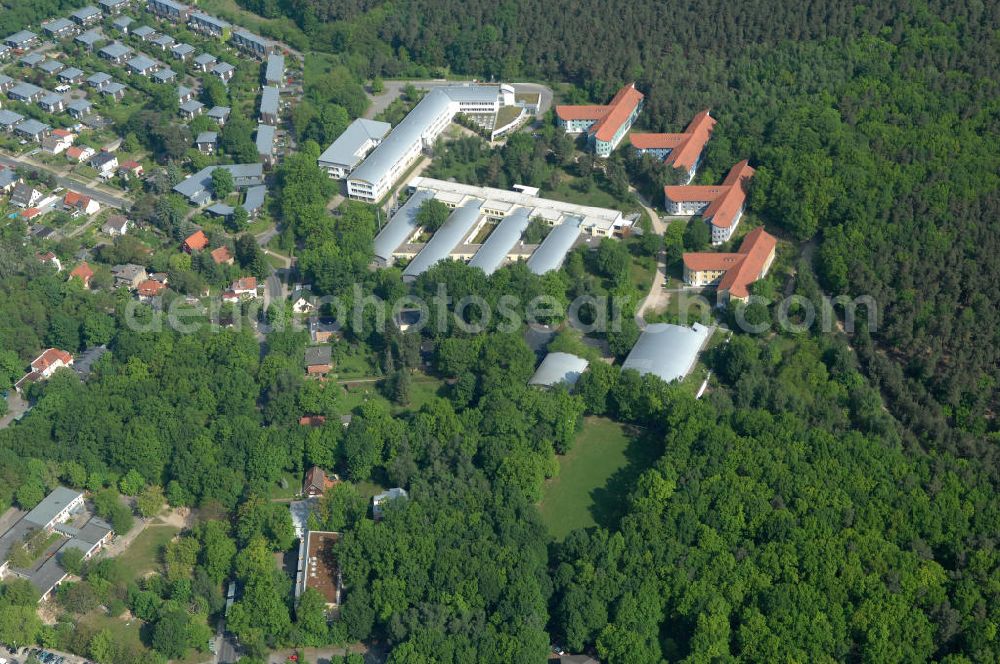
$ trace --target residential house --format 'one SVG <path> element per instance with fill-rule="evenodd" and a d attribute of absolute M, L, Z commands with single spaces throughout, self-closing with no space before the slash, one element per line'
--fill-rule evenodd
<path fill-rule="evenodd" d="M 66 150 L 66 156 L 69 161 L 79 163 L 89 160 L 95 153 L 94 149 L 88 146 L 72 146 Z"/>
<path fill-rule="evenodd" d="M 304 314 L 313 312 L 315 308 L 313 301 L 313 297 L 310 290 L 304 289 L 298 289 L 291 294 L 290 299 L 293 312 L 297 314 Z"/>
<path fill-rule="evenodd" d="M 7 194 L 11 193 L 15 187 L 24 180 L 19 176 L 15 170 L 7 167 L 0 167 L 0 193 Z"/>
<path fill-rule="evenodd" d="M 27 139 L 39 142 L 48 134 L 51 128 L 50 126 L 35 119 L 27 119 L 15 126 L 14 131 L 17 134 Z"/>
<path fill-rule="evenodd" d="M 99 90 L 103 88 L 113 80 L 110 74 L 103 72 L 97 72 L 85 78 L 85 82 L 88 86 Z"/>
<path fill-rule="evenodd" d="M 45 380 L 52 376 L 58 369 L 70 367 L 73 363 L 73 358 L 70 353 L 56 348 L 48 348 L 31 362 L 31 370 L 15 384 L 15 389 L 20 392 L 31 383 Z"/>
<path fill-rule="evenodd" d="M 201 12 L 193 12 L 190 16 L 188 25 L 191 29 L 206 35 L 225 38 L 225 35 L 229 33 L 231 29 L 231 24 L 223 20 Z"/>
<path fill-rule="evenodd" d="M 63 129 L 56 129 L 49 135 L 42 139 L 41 146 L 44 151 L 51 154 L 60 154 L 72 146 L 73 142 L 76 138 L 75 134 Z"/>
<path fill-rule="evenodd" d="M 159 63 L 145 55 L 141 54 L 133 58 L 126 63 L 126 67 L 130 73 L 147 77 L 151 75 L 159 69 Z"/>
<path fill-rule="evenodd" d="M 276 160 L 275 136 L 276 130 L 275 126 L 264 124 L 259 124 L 257 128 L 255 139 L 255 143 L 259 158 L 265 165 L 273 166 Z"/>
<path fill-rule="evenodd" d="M 568 134 L 586 133 L 589 146 L 598 157 L 608 157 L 626 135 L 642 110 L 644 95 L 636 89 L 634 82 L 621 88 L 608 105 L 558 105 L 555 110 L 559 126 Z"/>
<path fill-rule="evenodd" d="M 8 60 L 11 56 L 12 51 L 10 47 L 6 44 L 0 42 L 0 61 L 4 61 Z"/>
<path fill-rule="evenodd" d="M 178 102 L 181 104 L 194 99 L 195 90 L 179 84 L 178 89 Z"/>
<path fill-rule="evenodd" d="M 279 89 L 273 86 L 264 86 L 262 90 L 259 111 L 259 122 L 275 126 L 279 125 L 280 105 L 280 93 Z"/>
<path fill-rule="evenodd" d="M 159 83 L 168 83 L 176 79 L 177 74 L 171 68 L 163 68 L 152 74 L 152 81 Z"/>
<path fill-rule="evenodd" d="M 60 72 L 57 77 L 60 82 L 66 84 L 78 84 L 82 82 L 84 77 L 84 73 L 81 69 L 74 67 L 69 67 Z"/>
<path fill-rule="evenodd" d="M 217 62 L 217 58 L 209 53 L 202 53 L 195 57 L 193 61 L 199 71 L 208 72 Z"/>
<path fill-rule="evenodd" d="M 132 226 L 132 222 L 128 220 L 125 216 L 119 215 L 112 215 L 101 227 L 102 232 L 111 237 L 124 236 Z"/>
<path fill-rule="evenodd" d="M 55 93 L 47 93 L 38 100 L 38 106 L 48 113 L 54 113 L 61 112 L 65 107 L 62 95 Z"/>
<path fill-rule="evenodd" d="M 303 487 L 303 495 L 312 498 L 321 496 L 330 488 L 339 483 L 339 478 L 335 475 L 331 478 L 327 477 L 326 472 L 314 465 L 306 472 Z M 308 426 L 315 426 L 314 422 L 324 423 L 326 419 L 321 416 L 313 416 L 300 419 L 300 424 L 303 424 L 303 420 L 308 420 Z"/>
<path fill-rule="evenodd" d="M 5 74 L 0 74 L 0 92 L 5 93 L 15 85 L 15 82 L 13 78 Z"/>
<path fill-rule="evenodd" d="M 107 97 L 110 97 L 116 101 L 121 101 L 124 97 L 127 90 L 127 86 L 118 82 L 110 82 L 101 90 L 101 94 Z"/>
<path fill-rule="evenodd" d="M 11 48 L 24 50 L 29 48 L 39 42 L 38 34 L 26 30 L 21 30 L 5 38 L 4 43 Z"/>
<path fill-rule="evenodd" d="M 90 102 L 85 99 L 75 99 L 65 106 L 67 113 L 75 119 L 81 120 L 91 114 L 92 108 Z"/>
<path fill-rule="evenodd" d="M 93 51 L 99 43 L 103 42 L 106 39 L 99 29 L 92 29 L 78 35 L 74 38 L 74 42 L 82 46 L 89 51 Z"/>
<path fill-rule="evenodd" d="M 232 283 L 229 290 L 239 297 L 253 299 L 257 297 L 257 278 L 251 276 L 238 279 Z"/>
<path fill-rule="evenodd" d="M 329 345 L 321 345 L 319 346 L 310 346 L 305 349 L 304 359 L 304 363 L 306 374 L 310 376 L 324 376 L 332 370 L 332 347 Z"/>
<path fill-rule="evenodd" d="M 213 106 L 206 114 L 206 116 L 216 121 L 220 127 L 224 126 L 231 112 L 231 108 L 226 106 Z"/>
<path fill-rule="evenodd" d="M 340 336 L 341 332 L 341 328 L 335 319 L 321 319 L 314 317 L 309 320 L 310 334 L 311 341 L 317 344 L 326 343 Z"/>
<path fill-rule="evenodd" d="M 93 6 L 86 6 L 70 14 L 71 20 L 81 26 L 90 26 L 100 21 L 102 17 L 101 10 Z"/>
<path fill-rule="evenodd" d="M 25 183 L 22 182 L 15 185 L 10 197 L 10 203 L 15 206 L 22 209 L 35 207 L 38 202 L 43 198 L 42 192 Z"/>
<path fill-rule="evenodd" d="M 238 48 L 251 55 L 260 59 L 264 58 L 275 49 L 273 42 L 242 29 L 237 29 L 232 32 L 231 43 Z"/>
<path fill-rule="evenodd" d="M 38 65 L 38 69 L 48 76 L 54 76 L 65 69 L 65 65 L 58 60 L 48 59 Z"/>
<path fill-rule="evenodd" d="M 404 499 L 408 498 L 408 494 L 406 490 L 400 487 L 396 487 L 388 490 L 388 491 L 377 494 L 372 498 L 372 509 L 373 517 L 376 521 L 380 521 L 384 515 L 384 510 L 383 506 L 387 503 L 399 499 Z"/>
<path fill-rule="evenodd" d="M 98 171 L 99 176 L 104 179 L 108 179 L 114 175 L 119 166 L 118 157 L 113 153 L 104 151 L 100 151 L 93 156 L 90 160 L 89 165 Z"/>
<path fill-rule="evenodd" d="M 148 0 L 147 8 L 152 13 L 175 24 L 182 25 L 187 22 L 192 10 L 187 6 L 172 0 Z"/>
<path fill-rule="evenodd" d="M 214 263 L 220 265 L 234 265 L 234 259 L 229 250 L 226 246 L 221 246 L 209 252 Z"/>
<path fill-rule="evenodd" d="M 175 39 L 169 35 L 162 34 L 164 35 L 159 35 L 151 40 L 150 42 L 165 52 L 172 50 L 176 43 Z"/>
<path fill-rule="evenodd" d="M 28 53 L 19 59 L 20 64 L 26 67 L 32 68 L 36 67 L 44 61 L 45 57 L 43 54 L 35 52 L 36 53 Z"/>
<path fill-rule="evenodd" d="M 72 270 L 69 274 L 69 279 L 79 279 L 85 288 L 89 288 L 91 278 L 95 275 L 93 270 L 85 260 Z"/>
<path fill-rule="evenodd" d="M 204 108 L 204 104 L 196 100 L 192 99 L 186 102 L 185 102 L 179 106 L 179 113 L 184 117 L 188 119 L 192 119 L 203 112 Z"/>
<path fill-rule="evenodd" d="M 89 216 L 97 213 L 100 209 L 99 203 L 88 196 L 72 191 L 68 191 L 65 195 L 63 201 L 63 206 L 64 210 L 77 214 L 83 214 Z"/>
<path fill-rule="evenodd" d="M 12 131 L 17 124 L 24 120 L 24 116 L 8 109 L 2 109 L 0 112 L 0 129 L 8 133 Z"/>
<path fill-rule="evenodd" d="M 123 287 L 134 289 L 141 283 L 148 278 L 147 272 L 143 266 L 134 264 L 125 264 L 112 266 L 111 272 L 114 279 L 114 284 L 116 288 Z"/>
<path fill-rule="evenodd" d="M 183 251 L 189 253 L 202 250 L 208 246 L 209 242 L 208 238 L 202 230 L 198 230 L 183 241 L 182 247 Z"/>
<path fill-rule="evenodd" d="M 45 35 L 52 38 L 59 39 L 69 36 L 75 32 L 77 28 L 76 24 L 72 21 L 66 18 L 57 18 L 43 25 L 42 30 Z"/>
<path fill-rule="evenodd" d="M 155 37 L 157 33 L 154 29 L 147 25 L 143 25 L 131 30 L 131 33 L 143 41 L 149 41 Z"/>
<path fill-rule="evenodd" d="M 690 216 L 700 214 L 703 220 L 710 225 L 712 244 L 722 244 L 731 238 L 739 223 L 745 210 L 747 187 L 755 172 L 746 159 L 733 167 L 721 185 L 698 186 L 686 185 L 664 187 L 665 207 L 668 214 Z"/>
<path fill-rule="evenodd" d="M 146 279 L 137 285 L 136 290 L 139 301 L 147 302 L 161 295 L 166 288 L 166 284 L 160 281 L 152 279 Z"/>
<path fill-rule="evenodd" d="M 243 189 L 263 184 L 263 167 L 260 163 L 250 164 L 211 165 L 190 176 L 174 187 L 173 191 L 184 196 L 194 205 L 202 205 L 208 202 L 212 197 L 211 189 L 212 183 L 211 173 L 218 168 L 225 168 L 231 172 L 236 189 Z"/>
<path fill-rule="evenodd" d="M 264 84 L 274 86 L 282 87 L 284 82 L 285 64 L 284 56 L 278 53 L 270 53 L 267 57 L 264 74 Z"/>
<path fill-rule="evenodd" d="M 112 26 L 116 29 L 124 34 L 128 34 L 131 26 L 134 22 L 134 19 L 128 16 L 120 16 L 112 21 Z"/>
<path fill-rule="evenodd" d="M 41 263 L 49 265 L 56 268 L 57 272 L 63 271 L 60 259 L 51 251 L 49 252 L 41 253 L 37 253 L 36 257 Z"/>
<path fill-rule="evenodd" d="M 10 99 L 27 103 L 31 103 L 36 101 L 46 92 L 42 88 L 30 83 L 22 81 L 16 84 L 7 91 L 7 95 Z"/>
<path fill-rule="evenodd" d="M 120 65 L 130 58 L 133 52 L 131 48 L 120 42 L 116 41 L 101 48 L 98 52 L 99 57 L 116 65 Z"/>
<path fill-rule="evenodd" d="M 217 146 L 218 138 L 217 132 L 209 132 L 201 132 L 196 139 L 196 146 L 201 153 L 205 154 L 214 154 Z"/>
<path fill-rule="evenodd" d="M 235 67 L 227 62 L 220 62 L 213 66 L 210 71 L 224 83 L 226 83 L 231 80 L 235 72 Z"/>
<path fill-rule="evenodd" d="M 118 14 L 128 6 L 129 0 L 99 0 L 98 5 L 105 14 L 112 15 Z"/>
<path fill-rule="evenodd" d="M 776 239 L 761 228 L 756 228 L 746 235 L 737 253 L 692 252 L 683 254 L 684 281 L 691 286 L 716 286 L 718 306 L 724 306 L 731 300 L 746 301 L 749 297 L 749 285 L 765 277 L 774 260 L 776 251 Z"/>
<path fill-rule="evenodd" d="M 192 45 L 185 43 L 178 43 L 171 50 L 171 56 L 178 60 L 186 61 L 192 57 L 196 49 Z"/>
<path fill-rule="evenodd" d="M 140 163 L 133 160 L 126 160 L 119 165 L 118 170 L 118 175 L 127 180 L 133 178 L 141 178 L 144 173 L 143 167 Z"/>

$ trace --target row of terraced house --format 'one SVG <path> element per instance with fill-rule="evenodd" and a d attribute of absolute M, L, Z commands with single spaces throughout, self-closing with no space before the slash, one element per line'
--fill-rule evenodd
<path fill-rule="evenodd" d="M 278 44 L 241 28 L 233 26 L 226 21 L 199 11 L 187 5 L 171 0 L 148 0 L 148 8 L 150 12 L 166 20 L 180 24 L 185 24 L 191 29 L 197 32 L 229 41 L 239 49 L 255 57 L 262 59 L 279 50 Z"/>

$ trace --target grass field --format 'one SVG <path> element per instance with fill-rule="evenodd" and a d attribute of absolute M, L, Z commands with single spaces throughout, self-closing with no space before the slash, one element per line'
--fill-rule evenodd
<path fill-rule="evenodd" d="M 605 418 L 588 417 L 570 452 L 559 459 L 560 475 L 546 482 L 539 507 L 543 521 L 554 538 L 561 541 L 571 530 L 599 525 L 606 527 L 613 526 L 624 511 L 627 493 L 634 480 L 660 453 L 660 448 L 637 432 Z"/>
<path fill-rule="evenodd" d="M 117 560 L 132 578 L 139 578 L 159 567 L 161 558 L 161 550 L 180 531 L 176 527 L 154 523 L 141 532 L 122 555 L 118 556 Z"/>
<path fill-rule="evenodd" d="M 123 646 L 130 646 L 145 649 L 141 639 L 140 631 L 143 624 L 142 620 L 134 619 L 130 623 L 119 617 L 111 617 L 102 611 L 93 611 L 77 619 L 79 623 L 92 629 L 94 633 L 107 629 L 113 635 L 116 645 Z"/>

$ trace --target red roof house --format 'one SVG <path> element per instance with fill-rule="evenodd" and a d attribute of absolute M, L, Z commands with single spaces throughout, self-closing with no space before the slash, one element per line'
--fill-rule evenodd
<path fill-rule="evenodd" d="M 92 269 L 87 262 L 83 262 L 70 272 L 69 277 L 71 279 L 76 278 L 80 279 L 85 287 L 89 288 L 90 281 L 94 274 Z"/>
<path fill-rule="evenodd" d="M 208 238 L 202 230 L 198 230 L 183 241 L 182 249 L 189 253 L 193 251 L 199 251 L 208 246 L 209 242 Z"/>
<path fill-rule="evenodd" d="M 221 246 L 211 251 L 211 257 L 216 264 L 222 264 L 233 265 L 234 260 L 227 247 Z"/>

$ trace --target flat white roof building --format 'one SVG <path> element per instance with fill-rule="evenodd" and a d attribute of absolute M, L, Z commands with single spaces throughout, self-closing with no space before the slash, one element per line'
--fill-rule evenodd
<path fill-rule="evenodd" d="M 347 128 L 318 158 L 318 164 L 332 179 L 345 179 L 351 172 L 365 157 L 372 150 L 380 144 L 392 126 L 388 123 L 360 118 L 353 121 Z"/>
<path fill-rule="evenodd" d="M 393 216 L 375 239 L 375 256 L 380 265 L 390 265 L 396 257 L 413 257 L 403 277 L 410 281 L 438 261 L 449 256 L 468 261 L 488 275 L 499 269 L 507 259 L 528 258 L 528 268 L 538 275 L 560 268 L 567 253 L 585 231 L 591 236 L 610 237 L 631 224 L 616 210 L 586 206 L 543 198 L 519 192 L 468 185 L 418 176 L 408 184 L 413 195 Z M 412 242 L 420 229 L 415 219 L 419 207 L 429 198 L 435 198 L 450 208 L 463 211 L 475 209 L 476 215 L 460 218 L 470 222 L 459 227 L 450 222 L 461 215 L 453 214 L 424 247 Z M 540 246 L 525 245 L 521 239 L 531 220 L 539 218 L 554 227 Z M 468 238 L 486 222 L 500 222 L 481 245 L 468 243 Z M 447 238 L 438 241 L 439 234 Z M 460 228 L 463 232 L 455 236 Z"/>
<path fill-rule="evenodd" d="M 456 85 L 435 87 L 431 90 L 347 179 L 348 197 L 375 203 L 385 196 L 396 182 L 419 156 L 424 149 L 429 148 L 457 113 L 476 115 L 496 114 L 502 106 L 515 104 L 513 87 L 505 85 Z"/>
<path fill-rule="evenodd" d="M 435 192 L 435 197 L 452 207 L 456 207 L 470 197 L 486 201 L 483 211 L 497 219 L 502 219 L 518 208 L 530 208 L 530 218 L 540 217 L 557 226 L 570 217 L 580 218 L 581 229 L 594 236 L 609 237 L 631 225 L 618 210 L 583 205 L 539 197 L 520 192 L 471 185 L 417 176 L 410 181 L 409 188 L 416 190 L 426 189 Z"/>

